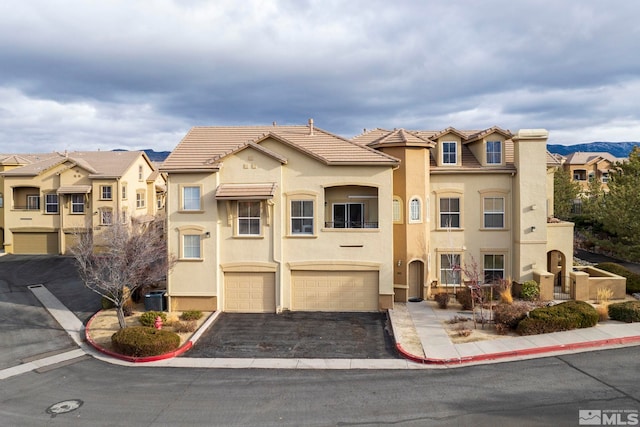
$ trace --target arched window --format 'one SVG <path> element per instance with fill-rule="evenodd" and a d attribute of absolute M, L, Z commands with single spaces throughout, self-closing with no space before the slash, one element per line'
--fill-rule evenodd
<path fill-rule="evenodd" d="M 421 201 L 417 198 L 412 198 L 409 205 L 410 214 L 409 219 L 410 222 L 419 222 L 422 220 L 421 213 L 422 209 L 421 208 Z"/>

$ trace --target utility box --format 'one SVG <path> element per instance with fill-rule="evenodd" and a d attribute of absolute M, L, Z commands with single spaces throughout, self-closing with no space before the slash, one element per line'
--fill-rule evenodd
<path fill-rule="evenodd" d="M 144 301 L 145 311 L 166 311 L 166 290 L 158 290 L 156 291 L 151 291 L 145 295 Z"/>

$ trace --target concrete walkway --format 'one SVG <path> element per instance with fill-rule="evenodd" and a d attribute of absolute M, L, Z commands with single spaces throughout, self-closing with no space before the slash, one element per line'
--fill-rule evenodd
<path fill-rule="evenodd" d="M 85 342 L 83 323 L 41 284 L 28 287 L 42 304 L 78 345 L 78 349 L 33 360 L 14 367 L 0 370 L 0 380 L 28 372 L 70 363 L 91 356 L 104 362 L 126 366 L 202 368 L 301 369 L 333 369 L 337 370 L 358 369 L 404 369 L 449 368 L 474 364 L 542 357 L 575 352 L 634 345 L 640 345 L 640 323 L 624 324 L 615 323 L 599 325 L 593 328 L 524 337 L 512 337 L 453 345 L 441 323 L 452 315 L 450 311 L 433 309 L 427 302 L 401 304 L 397 303 L 394 309 L 388 311 L 398 351 L 406 358 L 402 359 L 284 359 L 248 358 L 244 359 L 222 358 L 170 358 L 144 363 L 134 363 L 103 354 Z M 202 330 L 192 336 L 193 342 L 201 335 Z M 205 327 L 211 325 L 212 319 Z"/>

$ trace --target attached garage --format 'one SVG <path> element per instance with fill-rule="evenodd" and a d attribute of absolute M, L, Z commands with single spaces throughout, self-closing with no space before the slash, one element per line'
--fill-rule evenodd
<path fill-rule="evenodd" d="M 224 310 L 228 312 L 255 313 L 273 313 L 276 311 L 275 288 L 275 274 L 271 272 L 226 272 L 224 275 Z"/>
<path fill-rule="evenodd" d="M 16 254 L 59 254 L 58 243 L 58 233 L 54 232 L 13 232 L 13 252 Z"/>
<path fill-rule="evenodd" d="M 379 271 L 292 271 L 292 310 L 299 311 L 379 311 Z"/>

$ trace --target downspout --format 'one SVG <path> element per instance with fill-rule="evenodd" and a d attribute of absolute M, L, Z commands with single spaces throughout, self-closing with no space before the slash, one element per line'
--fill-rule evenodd
<path fill-rule="evenodd" d="M 276 273 L 276 312 L 281 313 L 283 309 L 282 306 L 282 284 L 283 280 L 282 263 L 282 218 L 284 218 L 282 210 L 283 210 L 283 203 L 280 203 L 280 211 L 276 222 L 276 207 L 275 203 L 270 206 L 267 202 L 268 209 L 270 209 L 272 216 L 271 221 L 272 233 L 271 231 L 272 239 L 273 262 L 277 264 Z M 279 193 L 282 192 L 283 173 L 281 164 L 279 171 L 280 175 L 279 180 Z M 276 233 L 276 227 L 280 229 Z M 282 196 L 280 193 L 280 198 L 282 201 Z"/>

